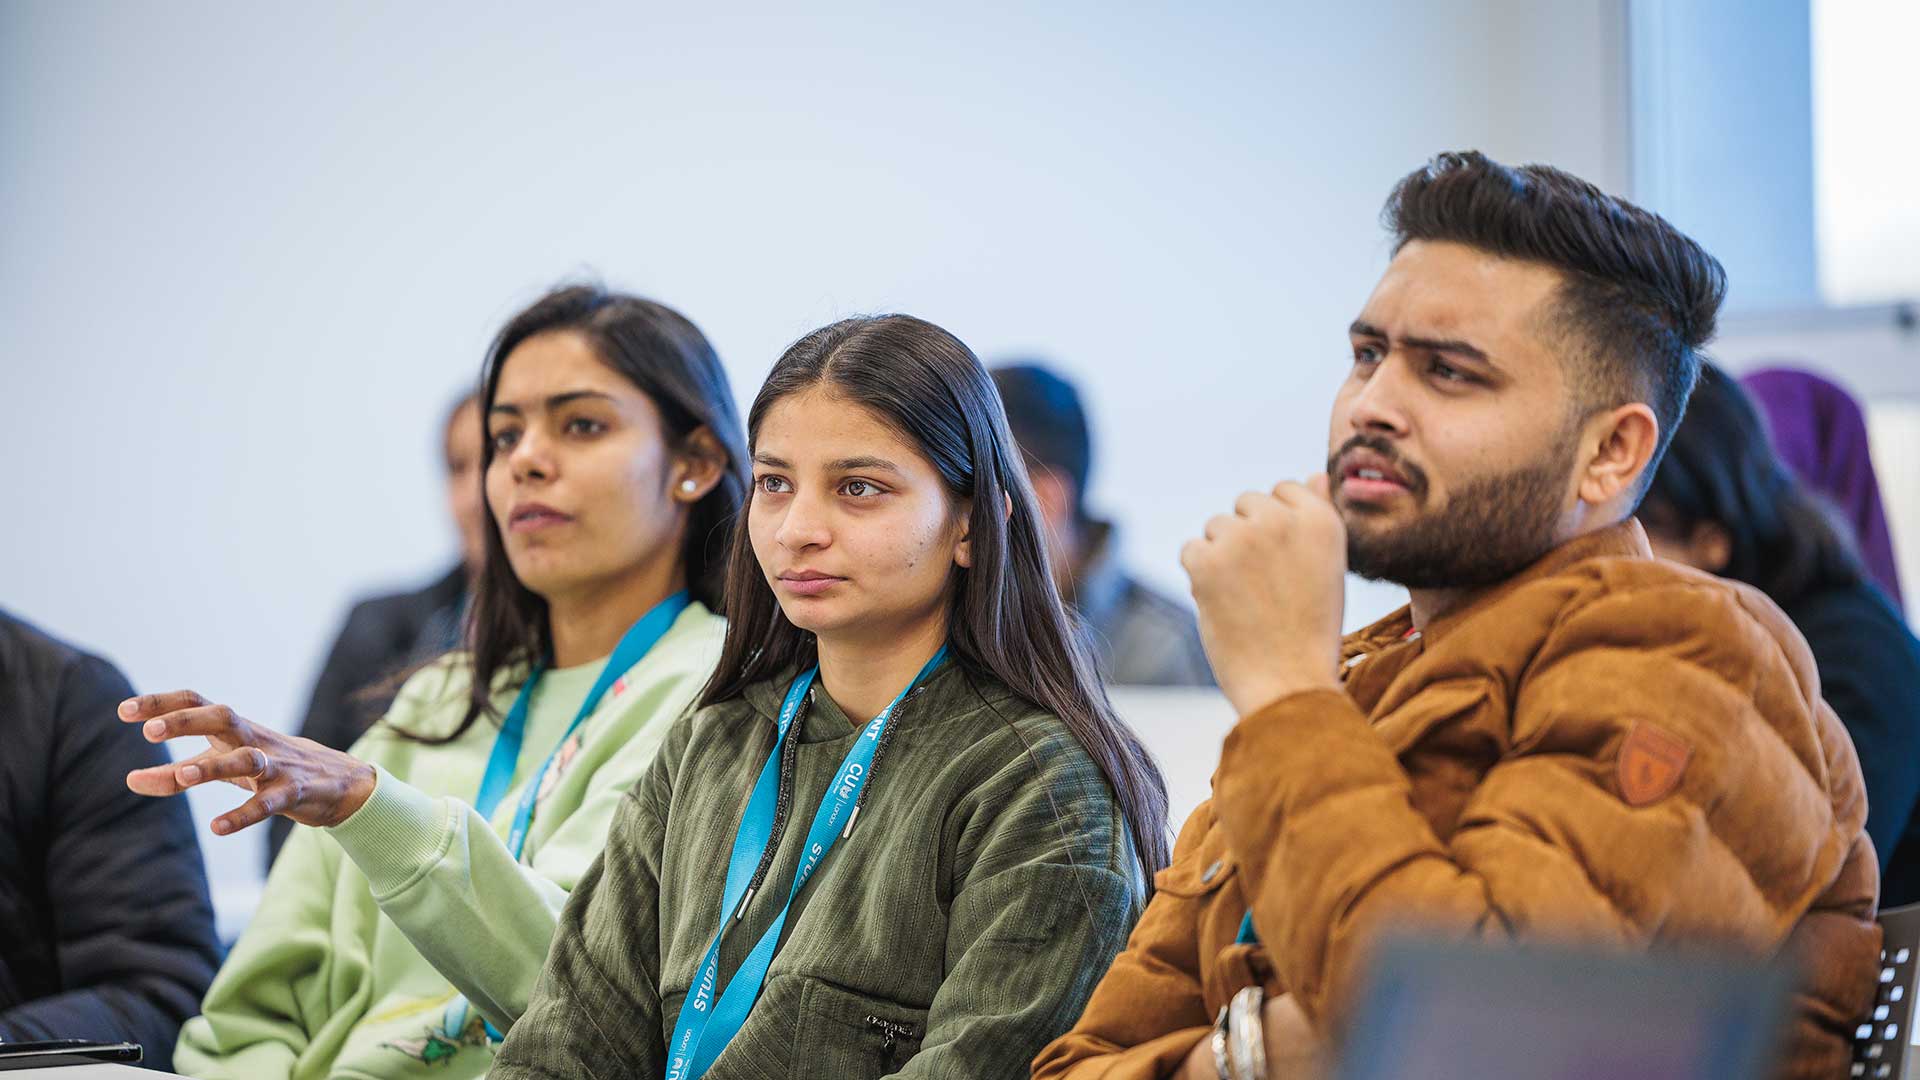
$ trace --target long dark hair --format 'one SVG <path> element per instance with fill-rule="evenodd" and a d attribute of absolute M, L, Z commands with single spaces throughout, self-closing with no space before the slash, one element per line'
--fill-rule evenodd
<path fill-rule="evenodd" d="M 1720 574 L 1758 587 L 1784 609 L 1815 590 L 1850 587 L 1864 578 L 1848 532 L 1836 522 L 1833 512 L 1795 478 L 1775 452 L 1758 409 L 1737 382 L 1712 364 L 1705 364 L 1683 419 L 1644 499 L 1639 515 L 1649 528 L 1668 535 L 1687 536 L 1701 523 L 1717 524 L 1730 538 L 1730 560 Z"/>
<path fill-rule="evenodd" d="M 955 567 L 949 645 L 962 667 L 989 673 L 1024 700 L 1058 717 L 1104 772 L 1126 816 L 1136 853 L 1149 876 L 1168 861 L 1167 797 L 1163 779 L 1147 751 L 1115 714 L 1051 578 L 1034 497 L 992 381 L 972 351 L 946 330 L 908 315 L 885 315 L 845 319 L 802 337 L 778 360 L 749 411 L 749 446 L 774 403 L 819 384 L 873 411 L 914 442 L 939 471 L 951 497 L 970 503 L 971 569 Z M 701 698 L 703 705 L 737 697 L 747 686 L 815 663 L 817 642 L 786 619 L 763 576 L 748 539 L 746 514 L 737 523 L 728 574 L 729 619 L 721 659 Z"/>
<path fill-rule="evenodd" d="M 723 612 L 725 571 L 735 517 L 744 503 L 747 479 L 741 427 L 725 372 L 711 344 L 692 322 L 666 305 L 592 285 L 576 285 L 552 291 L 509 320 L 491 344 L 483 370 L 480 399 L 483 418 L 492 409 L 505 360 L 526 339 L 545 332 L 570 331 L 584 335 L 604 364 L 633 383 L 659 409 L 670 443 L 676 445 L 704 427 L 727 454 L 720 482 L 692 508 L 681 555 L 691 595 L 716 612 Z M 482 714 L 491 715 L 494 677 L 505 668 L 545 656 L 552 649 L 546 601 L 514 576 L 490 505 L 484 523 L 486 556 L 474 592 L 467 631 L 471 653 L 472 679 L 467 716 L 447 740 L 455 739 Z M 484 477 L 495 455 L 491 440 L 483 440 L 480 473 Z"/>

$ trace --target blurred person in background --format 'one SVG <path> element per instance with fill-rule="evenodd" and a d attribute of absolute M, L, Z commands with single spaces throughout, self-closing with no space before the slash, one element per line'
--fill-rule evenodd
<path fill-rule="evenodd" d="M 389 709 L 407 670 L 458 647 L 472 587 L 484 559 L 484 516 L 479 465 L 484 434 L 477 395 L 470 393 L 458 400 L 446 416 L 442 436 L 447 502 L 460 544 L 460 562 L 433 583 L 419 590 L 369 598 L 355 605 L 338 635 L 317 680 L 298 734 L 328 747 L 345 751 Z M 276 817 L 269 822 L 268 864 L 277 856 L 294 824 L 286 817 Z"/>
<path fill-rule="evenodd" d="M 1811 649 L 1819 673 L 1821 694 L 1847 727 L 1858 753 L 1868 796 L 1867 826 L 1882 868 L 1881 908 L 1920 901 L 1920 832 L 1913 813 L 1920 798 L 1920 643 L 1856 557 L 1843 523 L 1798 480 L 1777 455 L 1759 414 L 1736 380 L 1707 364 L 1683 421 L 1638 512 L 1656 554 L 1760 588 L 1794 621 Z"/>
<path fill-rule="evenodd" d="M 1077 389 L 1060 375 L 1036 363 L 1016 363 L 993 367 L 991 374 L 1001 396 L 1015 440 L 1023 453 L 1047 531 L 1047 553 L 1057 588 L 1082 619 L 1103 678 L 1112 684 L 1210 686 L 1213 682 L 1192 609 L 1137 580 L 1121 563 L 1119 535 L 1112 523 L 1091 518 L 1085 503 L 1092 466 L 1092 448 L 1089 424 Z"/>
<path fill-rule="evenodd" d="M 219 963 L 220 953 L 200 850 L 185 799 L 149 800 L 130 792 L 119 778 L 130 770 L 166 764 L 167 753 L 117 722 L 112 711 L 132 690 L 114 665 L 50 637 L 25 622 L 0 612 L 0 828 L 0 1043 L 68 1039 L 139 1043 L 146 1067 L 168 1070 L 179 1025 L 194 1012 Z"/>
<path fill-rule="evenodd" d="M 1895 555 L 1873 462 L 1864 412 L 1847 390 L 1818 375 L 1802 370 L 1776 368 L 1753 371 L 1741 379 L 1765 414 L 1775 452 L 1806 485 L 1836 507 L 1853 536 L 1854 545 L 1869 577 L 1882 589 L 1897 611 L 1904 608 Z"/>
<path fill-rule="evenodd" d="M 178 1042 L 175 1067 L 191 1076 L 260 1080 L 295 1077 L 474 1078 L 487 1072 L 496 1044 L 526 1006 L 569 892 L 600 856 L 612 818 L 716 663 L 725 626 L 717 610 L 732 521 L 746 492 L 741 430 L 727 377 L 705 336 L 678 312 L 653 302 L 586 285 L 554 291 L 511 319 L 491 345 L 482 380 L 485 559 L 475 589 L 470 650 L 449 654 L 410 677 L 385 718 L 345 753 L 250 722 L 190 691 L 145 695 L 122 703 L 119 714 L 153 741 L 204 735 L 212 748 L 188 761 L 132 772 L 127 784 L 157 796 L 224 779 L 252 792 L 252 798 L 212 823 L 225 836 L 279 813 L 299 823 L 271 874 L 258 910 Z"/>
<path fill-rule="evenodd" d="M 1218 1045 L 1239 1061 L 1264 1046 L 1273 1079 L 1300 1076 L 1338 1032 L 1367 1032 L 1354 1007 L 1380 935 L 1409 931 L 1457 941 L 1573 942 L 1628 951 L 1707 944 L 1799 961 L 1799 991 L 1781 1050 L 1781 1076 L 1807 1080 L 1845 1075 L 1855 1024 L 1874 996 L 1881 934 L 1873 919 L 1879 872 L 1866 834 L 1864 785 L 1846 729 L 1818 697 L 1812 655 L 1789 619 L 1755 590 L 1655 557 L 1633 513 L 1682 415 L 1727 287 L 1721 264 L 1664 220 L 1559 170 L 1454 152 L 1408 174 L 1385 203 L 1393 259 L 1348 329 L 1350 369 L 1332 404 L 1326 473 L 1242 496 L 1183 549 L 1213 670 L 1241 718 L 1224 742 L 1210 800 L 1189 817 L 1153 901 L 1075 1028 L 1036 1059 L 1039 1080 L 1218 1080 Z M 1342 639 L 1347 571 L 1407 587 L 1410 605 Z"/>

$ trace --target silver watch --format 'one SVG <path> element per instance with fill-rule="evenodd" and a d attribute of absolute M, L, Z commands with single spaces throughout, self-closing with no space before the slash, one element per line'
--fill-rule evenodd
<path fill-rule="evenodd" d="M 1211 1050 L 1219 1080 L 1235 1080 L 1230 1064 L 1228 1046 L 1228 1028 L 1229 1006 L 1222 1006 L 1217 1016 L 1216 1022 L 1210 1035 Z"/>
<path fill-rule="evenodd" d="M 1263 1016 L 1264 990 L 1256 983 L 1239 991 L 1228 1005 L 1228 1048 L 1235 1080 L 1267 1080 Z"/>

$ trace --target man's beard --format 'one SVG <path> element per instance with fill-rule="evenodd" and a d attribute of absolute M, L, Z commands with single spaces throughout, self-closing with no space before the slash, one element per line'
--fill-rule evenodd
<path fill-rule="evenodd" d="M 1348 528 L 1348 562 L 1350 571 L 1368 579 L 1391 582 L 1412 589 L 1474 588 L 1499 583 L 1517 574 L 1556 546 L 1556 534 L 1575 451 L 1573 439 L 1555 439 L 1559 451 L 1552 458 L 1499 475 L 1474 479 L 1459 488 L 1442 511 L 1423 514 L 1404 526 L 1373 532 L 1366 527 L 1376 515 L 1365 507 L 1352 503 L 1342 509 Z M 1363 436 L 1350 442 L 1391 455 L 1391 448 Z"/>

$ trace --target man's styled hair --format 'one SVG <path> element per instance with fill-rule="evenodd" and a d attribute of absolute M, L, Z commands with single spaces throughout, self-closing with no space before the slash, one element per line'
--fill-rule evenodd
<path fill-rule="evenodd" d="M 1073 385 L 1051 369 L 1035 362 L 1019 362 L 992 367 L 990 374 L 999 393 L 1013 436 L 1029 465 L 1052 469 L 1072 480 L 1075 490 L 1075 513 L 1083 514 L 1092 461 L 1090 428 L 1079 393 Z"/>
<path fill-rule="evenodd" d="M 1538 164 L 1510 167 L 1471 151 L 1442 154 L 1398 183 L 1383 209 L 1383 223 L 1395 236 L 1395 251 L 1416 240 L 1458 243 L 1505 258 L 1541 264 L 1560 271 L 1565 279 L 1550 317 L 1567 336 L 1567 368 L 1580 416 L 1639 400 L 1651 406 L 1660 428 L 1656 448 L 1635 493 L 1644 493 L 1679 423 L 1701 367 L 1698 351 L 1712 336 L 1727 286 L 1725 271 L 1715 258 L 1664 219 L 1558 169 Z"/>

